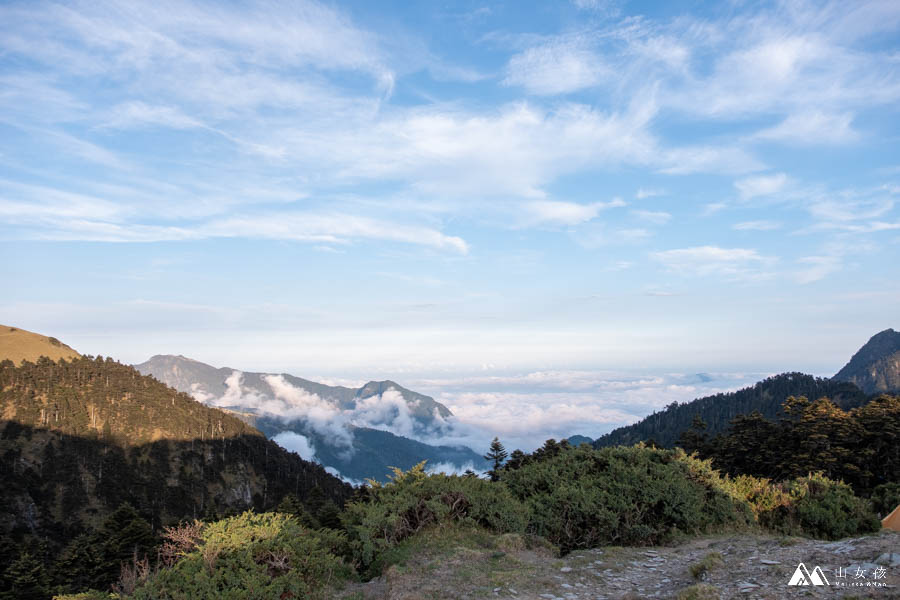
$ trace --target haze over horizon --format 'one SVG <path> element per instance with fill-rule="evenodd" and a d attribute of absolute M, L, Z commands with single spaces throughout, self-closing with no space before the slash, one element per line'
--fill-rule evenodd
<path fill-rule="evenodd" d="M 900 240 L 900 118 L 900 6 L 891 2 L 655 4 L 580 0 L 548 6 L 466 3 L 448 7 L 302 0 L 288 3 L 9 2 L 0 6 L 0 232 L 3 322 L 60 338 L 80 351 L 137 363 L 155 354 L 182 354 L 214 365 L 335 380 L 392 379 L 474 414 L 499 405 L 578 416 L 583 400 L 541 396 L 541 373 L 557 395 L 572 389 L 599 402 L 622 379 L 660 378 L 623 401 L 631 414 L 705 391 L 677 388 L 677 378 L 699 372 L 721 373 L 725 390 L 786 369 L 831 376 L 874 333 L 898 325 L 896 261 Z"/>

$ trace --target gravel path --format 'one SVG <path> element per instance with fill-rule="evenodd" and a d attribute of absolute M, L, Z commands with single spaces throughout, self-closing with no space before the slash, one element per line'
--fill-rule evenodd
<path fill-rule="evenodd" d="M 575 552 L 561 559 L 539 550 L 458 547 L 452 551 L 414 557 L 402 567 L 392 567 L 386 575 L 370 583 L 352 586 L 339 597 L 363 600 L 388 599 L 395 600 L 492 598 L 542 600 L 637 600 L 645 598 L 670 598 L 682 600 L 746 599 L 847 598 L 900 599 L 900 534 L 885 531 L 876 535 L 831 542 L 758 535 L 732 535 L 697 538 L 670 546 L 628 548 L 612 547 Z M 791 586 L 787 584 L 801 562 L 813 578 L 817 565 L 828 585 Z"/>

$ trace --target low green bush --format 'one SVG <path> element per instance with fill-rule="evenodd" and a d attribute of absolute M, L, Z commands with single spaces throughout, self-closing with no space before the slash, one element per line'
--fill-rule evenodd
<path fill-rule="evenodd" d="M 820 474 L 814 474 L 774 485 L 782 501 L 772 508 L 759 510 L 759 523 L 769 529 L 789 534 L 802 535 L 823 539 L 834 539 L 878 531 L 881 525 L 869 502 L 855 496 L 849 485 L 831 480 Z"/>
<path fill-rule="evenodd" d="M 706 462 L 687 456 L 682 450 L 661 450 L 638 446 L 595 449 L 587 447 L 565 450 L 546 460 L 530 462 L 515 470 L 504 472 L 501 480 L 517 498 L 530 507 L 529 532 L 547 538 L 565 553 L 573 549 L 615 544 L 622 545 L 659 544 L 679 533 L 689 534 L 730 526 L 744 526 L 753 520 L 747 505 L 729 493 L 727 484 Z"/>
<path fill-rule="evenodd" d="M 351 575 L 352 571 L 338 556 L 347 539 L 343 533 L 330 530 L 313 531 L 305 528 L 292 516 L 278 513 L 257 514 L 249 512 L 209 524 L 203 529 L 198 547 L 182 556 L 171 567 L 162 569 L 148 577 L 130 597 L 136 600 L 176 600 L 233 599 L 320 598 L 329 584 Z"/>
<path fill-rule="evenodd" d="M 369 575 L 379 574 L 381 567 L 381 556 L 386 550 L 427 527 L 449 522 L 471 523 L 499 533 L 521 533 L 525 531 L 527 520 L 527 508 L 510 494 L 505 485 L 472 477 L 425 473 L 423 462 L 406 472 L 396 469 L 390 482 L 384 485 L 371 481 L 361 498 L 347 504 L 342 517 L 357 566 Z"/>

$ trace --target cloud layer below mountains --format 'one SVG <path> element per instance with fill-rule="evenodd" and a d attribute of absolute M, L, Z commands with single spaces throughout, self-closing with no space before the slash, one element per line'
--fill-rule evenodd
<path fill-rule="evenodd" d="M 645 374 L 582 370 L 578 371 L 534 371 L 522 373 L 490 374 L 412 380 L 405 383 L 414 389 L 431 395 L 454 413 L 454 427 L 440 443 L 463 443 L 480 452 L 485 450 L 493 436 L 498 436 L 508 449 L 519 448 L 528 452 L 550 438 L 561 439 L 577 434 L 595 438 L 617 427 L 635 422 L 673 402 L 687 402 L 696 398 L 751 385 L 769 374 L 748 373 L 681 374 L 677 373 Z"/>
<path fill-rule="evenodd" d="M 411 414 L 409 406 L 398 391 L 390 389 L 381 394 L 358 400 L 353 408 L 341 409 L 335 402 L 294 386 L 279 374 L 262 376 L 269 389 L 266 394 L 243 385 L 243 373 L 235 371 L 226 379 L 226 393 L 219 399 L 197 390 L 193 394 L 200 400 L 216 406 L 248 409 L 264 415 L 288 421 L 304 420 L 310 432 L 329 440 L 330 445 L 349 458 L 353 452 L 351 426 L 371 427 L 434 445 L 465 445 L 480 453 L 485 450 L 494 436 L 500 437 L 510 451 L 517 447 L 529 452 L 550 438 L 559 439 L 578 434 L 595 438 L 619 426 L 631 423 L 674 402 L 685 402 L 701 397 L 750 385 L 767 375 L 763 373 L 729 373 L 699 374 L 664 373 L 650 374 L 582 370 L 554 371 L 548 370 L 519 373 L 484 373 L 443 378 L 419 378 L 405 382 L 413 388 L 430 395 L 450 408 L 454 416 L 444 419 L 437 415 L 426 427 Z M 279 444 L 307 458 L 314 457 L 315 449 L 311 440 L 297 433 L 284 433 L 275 438 Z M 436 469 L 446 472 L 463 471 L 466 465 L 434 465 Z"/>

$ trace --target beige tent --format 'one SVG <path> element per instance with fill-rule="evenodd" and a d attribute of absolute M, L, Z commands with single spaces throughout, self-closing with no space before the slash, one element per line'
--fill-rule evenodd
<path fill-rule="evenodd" d="M 900 505 L 898 505 L 891 513 L 882 520 L 882 527 L 888 529 L 900 532 Z"/>

